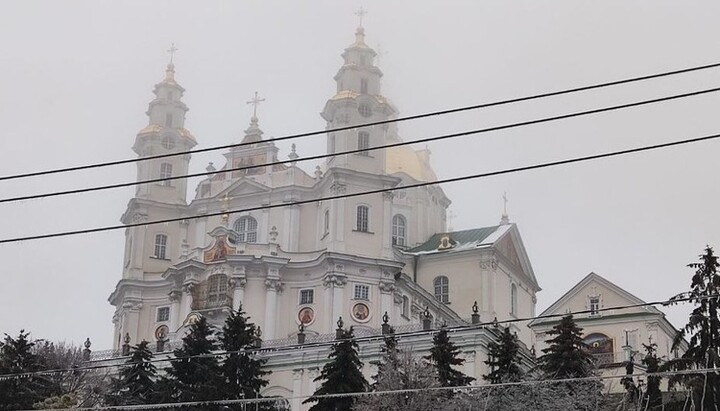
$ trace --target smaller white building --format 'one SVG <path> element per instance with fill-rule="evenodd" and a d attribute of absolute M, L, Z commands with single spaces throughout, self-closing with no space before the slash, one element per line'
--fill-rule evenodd
<path fill-rule="evenodd" d="M 631 359 L 635 364 L 636 373 L 644 371 L 641 361 L 646 352 L 643 346 L 653 343 L 657 345 L 657 356 L 666 359 L 677 358 L 688 348 L 685 343 L 681 349 L 673 351 L 672 346 L 677 330 L 666 318 L 664 313 L 654 306 L 647 306 L 624 309 L 604 310 L 608 308 L 644 304 L 644 301 L 592 271 L 539 316 L 589 311 L 585 314 L 574 315 L 575 322 L 583 329 L 584 340 L 589 346 L 589 350 L 594 356 L 603 376 L 622 375 L 626 372 L 625 363 Z M 528 324 L 534 334 L 538 356 L 548 345 L 544 342 L 550 337 L 546 334 L 558 323 L 558 319 L 538 319 Z M 612 393 L 624 390 L 619 379 L 607 379 L 606 385 Z"/>

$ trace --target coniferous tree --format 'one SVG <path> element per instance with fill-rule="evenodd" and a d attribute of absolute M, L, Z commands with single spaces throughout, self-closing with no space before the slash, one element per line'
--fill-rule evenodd
<path fill-rule="evenodd" d="M 34 375 L 24 378 L 12 378 L 0 381 L 0 410 L 31 409 L 35 403 L 40 402 L 49 396 L 51 392 L 51 385 L 45 376 Z M 16 339 L 6 334 L 4 339 L 0 344 L 0 374 L 11 374 L 40 371 L 45 368 L 40 358 L 33 351 L 35 344 L 29 337 L 29 333 L 21 330 Z"/>
<path fill-rule="evenodd" d="M 691 289 L 687 295 L 696 306 L 691 313 L 688 322 L 675 337 L 673 344 L 673 350 L 681 349 L 686 336 L 690 336 L 688 349 L 681 358 L 668 361 L 661 369 L 667 370 L 688 371 L 693 369 L 720 368 L 720 296 L 720 277 L 718 259 L 714 254 L 713 249 L 708 246 L 700 257 L 700 262 L 687 265 L 696 270 L 691 282 Z M 680 373 L 669 378 L 670 385 L 680 382 L 691 390 L 692 401 L 699 410 L 717 410 L 716 406 L 720 403 L 720 375 L 714 372 Z"/>
<path fill-rule="evenodd" d="M 182 339 L 183 343 L 181 348 L 174 350 L 174 356 L 182 359 L 172 361 L 171 366 L 165 369 L 167 376 L 159 379 L 156 389 L 157 395 L 156 402 L 179 402 L 204 401 L 221 399 L 224 382 L 219 363 L 216 357 L 207 355 L 218 349 L 212 339 L 214 332 L 205 317 L 201 317 L 190 326 L 189 333 Z M 206 407 L 202 409 L 216 409 Z"/>
<path fill-rule="evenodd" d="M 510 327 L 505 327 L 500 334 L 498 341 L 494 341 L 488 344 L 488 358 L 485 362 L 490 368 L 491 372 L 483 377 L 484 380 L 488 381 L 492 384 L 496 384 L 504 382 L 516 382 L 522 380 L 522 374 L 520 366 L 519 348 L 519 344 L 517 335 L 510 332 Z"/>
<path fill-rule="evenodd" d="M 119 373 L 119 377 L 111 379 L 110 388 L 110 392 L 106 396 L 106 400 L 107 404 L 113 406 L 151 404 L 155 393 L 156 368 L 151 361 L 152 357 L 152 353 L 148 347 L 148 342 L 144 340 L 131 348 L 130 358 L 126 362 L 126 366 L 121 368 Z"/>
<path fill-rule="evenodd" d="M 232 311 L 226 320 L 219 338 L 221 350 L 230 352 L 221 367 L 225 382 L 223 389 L 225 399 L 259 398 L 261 389 L 269 383 L 264 377 L 271 372 L 262 369 L 267 360 L 256 358 L 252 350 L 257 346 L 260 339 L 257 335 L 257 326 L 250 321 L 240 306 L 237 311 Z M 274 409 L 269 402 L 258 403 L 258 409 Z M 244 350 L 251 350 L 245 353 Z"/>
<path fill-rule="evenodd" d="M 339 341 L 334 344 L 329 357 L 331 361 L 325 364 L 320 374 L 314 381 L 322 381 L 321 385 L 311 397 L 302 403 L 315 403 L 309 411 L 349 411 L 355 402 L 357 397 L 316 397 L 327 394 L 334 394 L 364 392 L 368 390 L 368 384 L 361 372 L 362 365 L 357 352 L 357 344 L 354 338 L 352 326 L 349 330 L 342 330 Z"/>
<path fill-rule="evenodd" d="M 450 340 L 446 328 L 442 327 L 440 331 L 433 337 L 433 346 L 430 351 L 430 354 L 424 358 L 437 368 L 439 384 L 444 387 L 451 387 L 464 386 L 470 384 L 474 379 L 453 368 L 453 366 L 460 366 L 464 363 L 464 359 L 458 357 L 460 351 Z"/>
<path fill-rule="evenodd" d="M 556 325 L 547 334 L 555 337 L 545 341 L 550 346 L 542 350 L 544 355 L 539 358 L 540 368 L 548 379 L 581 378 L 590 376 L 594 368 L 594 358 L 585 350 L 587 347 L 582 338 L 582 328 L 578 327 L 575 322 L 571 314 L 562 318 L 560 322 Z"/>
<path fill-rule="evenodd" d="M 653 410 L 662 408 L 662 394 L 660 389 L 661 377 L 659 376 L 647 376 L 647 387 L 642 400 L 647 407 L 642 409 Z M 650 344 L 643 344 L 646 353 L 642 360 L 643 364 L 646 368 L 645 372 L 649 374 L 659 372 L 661 360 L 657 356 L 657 346 L 654 342 Z"/>

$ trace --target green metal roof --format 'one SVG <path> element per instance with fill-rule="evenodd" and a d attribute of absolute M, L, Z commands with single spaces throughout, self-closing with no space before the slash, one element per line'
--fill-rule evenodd
<path fill-rule="evenodd" d="M 455 250 L 472 247 L 476 247 L 492 234 L 496 232 L 500 226 L 487 227 L 458 231 L 443 233 L 437 233 L 431 236 L 425 243 L 410 249 L 404 251 L 408 253 L 425 253 L 429 252 Z M 449 236 L 453 247 L 447 250 L 438 250 L 441 240 L 444 236 Z"/>

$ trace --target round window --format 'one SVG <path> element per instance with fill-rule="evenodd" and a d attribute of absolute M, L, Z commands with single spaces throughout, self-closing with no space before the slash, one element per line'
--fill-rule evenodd
<path fill-rule="evenodd" d="M 358 111 L 361 116 L 366 117 L 370 117 L 372 114 L 372 108 L 367 104 L 360 104 L 359 108 L 358 106 Z"/>

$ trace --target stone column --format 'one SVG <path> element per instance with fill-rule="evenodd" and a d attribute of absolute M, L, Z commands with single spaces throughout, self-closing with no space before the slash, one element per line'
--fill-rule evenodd
<path fill-rule="evenodd" d="M 191 283 L 183 285 L 182 293 L 182 308 L 180 318 L 180 325 L 185 320 L 192 310 L 193 295 L 192 294 L 195 285 Z"/>
<path fill-rule="evenodd" d="M 468 351 L 464 353 L 465 360 L 464 365 L 464 374 L 471 377 L 475 378 L 476 374 L 475 369 L 475 365 L 476 351 Z"/>
<path fill-rule="evenodd" d="M 125 326 L 123 332 L 130 334 L 134 340 L 138 340 L 139 324 L 139 314 L 143 304 L 139 301 L 131 300 L 133 301 L 127 301 L 123 303 L 123 308 L 125 311 Z"/>
<path fill-rule="evenodd" d="M 333 283 L 327 275 L 323 281 L 324 289 L 324 306 L 323 315 L 325 316 L 324 321 L 323 332 L 328 333 L 332 332 L 334 323 L 333 315 L 331 307 L 333 306 Z"/>
<path fill-rule="evenodd" d="M 301 404 L 301 399 L 299 398 L 302 394 L 302 378 L 304 373 L 304 369 L 293 369 L 293 385 L 292 394 L 293 398 L 291 406 L 291 410 L 300 410 Z"/>
<path fill-rule="evenodd" d="M 130 278 L 142 279 L 143 275 L 143 264 L 145 244 L 145 238 L 147 234 L 147 226 L 144 225 L 131 228 L 132 238 L 132 246 L 130 252 Z M 145 222 L 148 220 L 147 215 L 139 213 L 133 215 L 131 220 L 133 224 L 137 224 Z"/>
<path fill-rule="evenodd" d="M 195 230 L 195 247 L 203 248 L 206 246 L 207 228 L 207 217 L 202 217 L 195 220 L 196 229 Z M 206 214 L 208 210 L 202 209 L 199 212 L 199 214 Z"/>
<path fill-rule="evenodd" d="M 169 301 L 171 302 L 169 323 L 170 321 L 170 332 L 176 332 L 180 325 L 179 321 L 180 317 L 181 304 L 182 294 L 181 290 L 174 290 L 169 293 Z"/>
<path fill-rule="evenodd" d="M 376 318 L 381 318 L 382 315 L 387 312 L 392 318 L 394 318 L 393 301 L 393 293 L 395 290 L 395 286 L 393 282 L 385 281 L 381 281 L 378 286 L 380 293 L 380 310 Z"/>
<path fill-rule="evenodd" d="M 230 278 L 229 283 L 231 289 L 233 293 L 232 302 L 232 309 L 236 312 L 244 301 L 244 292 L 245 286 L 247 281 L 244 272 L 244 267 L 242 267 L 242 274 L 237 274 L 238 270 L 237 269 L 235 274 Z"/>
<path fill-rule="evenodd" d="M 190 222 L 189 220 L 183 220 L 179 222 L 180 230 L 180 235 L 179 250 L 180 260 L 185 260 L 189 253 L 189 246 L 188 229 Z"/>
<path fill-rule="evenodd" d="M 282 284 L 278 278 L 268 278 L 265 282 L 266 287 L 265 316 L 264 327 L 263 329 L 265 340 L 271 340 L 275 338 L 276 324 L 276 319 L 278 314 L 277 299 L 277 294 L 282 290 Z"/>
<path fill-rule="evenodd" d="M 330 229 L 332 237 L 329 243 L 331 246 L 333 251 L 345 251 L 344 237 L 345 213 L 345 199 L 335 199 L 331 201 L 331 225 Z M 330 189 L 333 196 L 346 194 L 347 189 L 347 185 L 335 182 Z"/>
<path fill-rule="evenodd" d="M 335 321 L 337 321 L 340 316 L 343 316 L 344 294 L 344 287 L 347 282 L 346 276 L 338 273 L 331 273 L 326 275 L 323 281 L 326 292 L 326 296 L 325 300 L 326 306 L 325 312 L 331 313 L 326 320 L 326 328 L 325 332 L 332 332 L 335 328 Z"/>
<path fill-rule="evenodd" d="M 300 227 L 299 228 L 300 212 L 300 205 L 292 205 L 287 207 L 289 220 L 290 232 L 288 233 L 288 237 L 287 250 L 295 252 L 298 251 Z M 293 198 L 292 201 L 297 201 L 297 199 Z"/>
<path fill-rule="evenodd" d="M 375 231 L 382 234 L 382 254 L 384 258 L 390 259 L 393 257 L 392 244 L 392 202 L 394 195 L 392 192 L 382 192 L 383 200 L 383 225 L 382 229 L 376 228 Z"/>
<path fill-rule="evenodd" d="M 307 393 L 312 394 L 316 391 L 316 384 L 314 380 L 320 375 L 320 369 L 317 367 L 312 367 L 307 369 L 308 377 L 308 388 Z"/>

